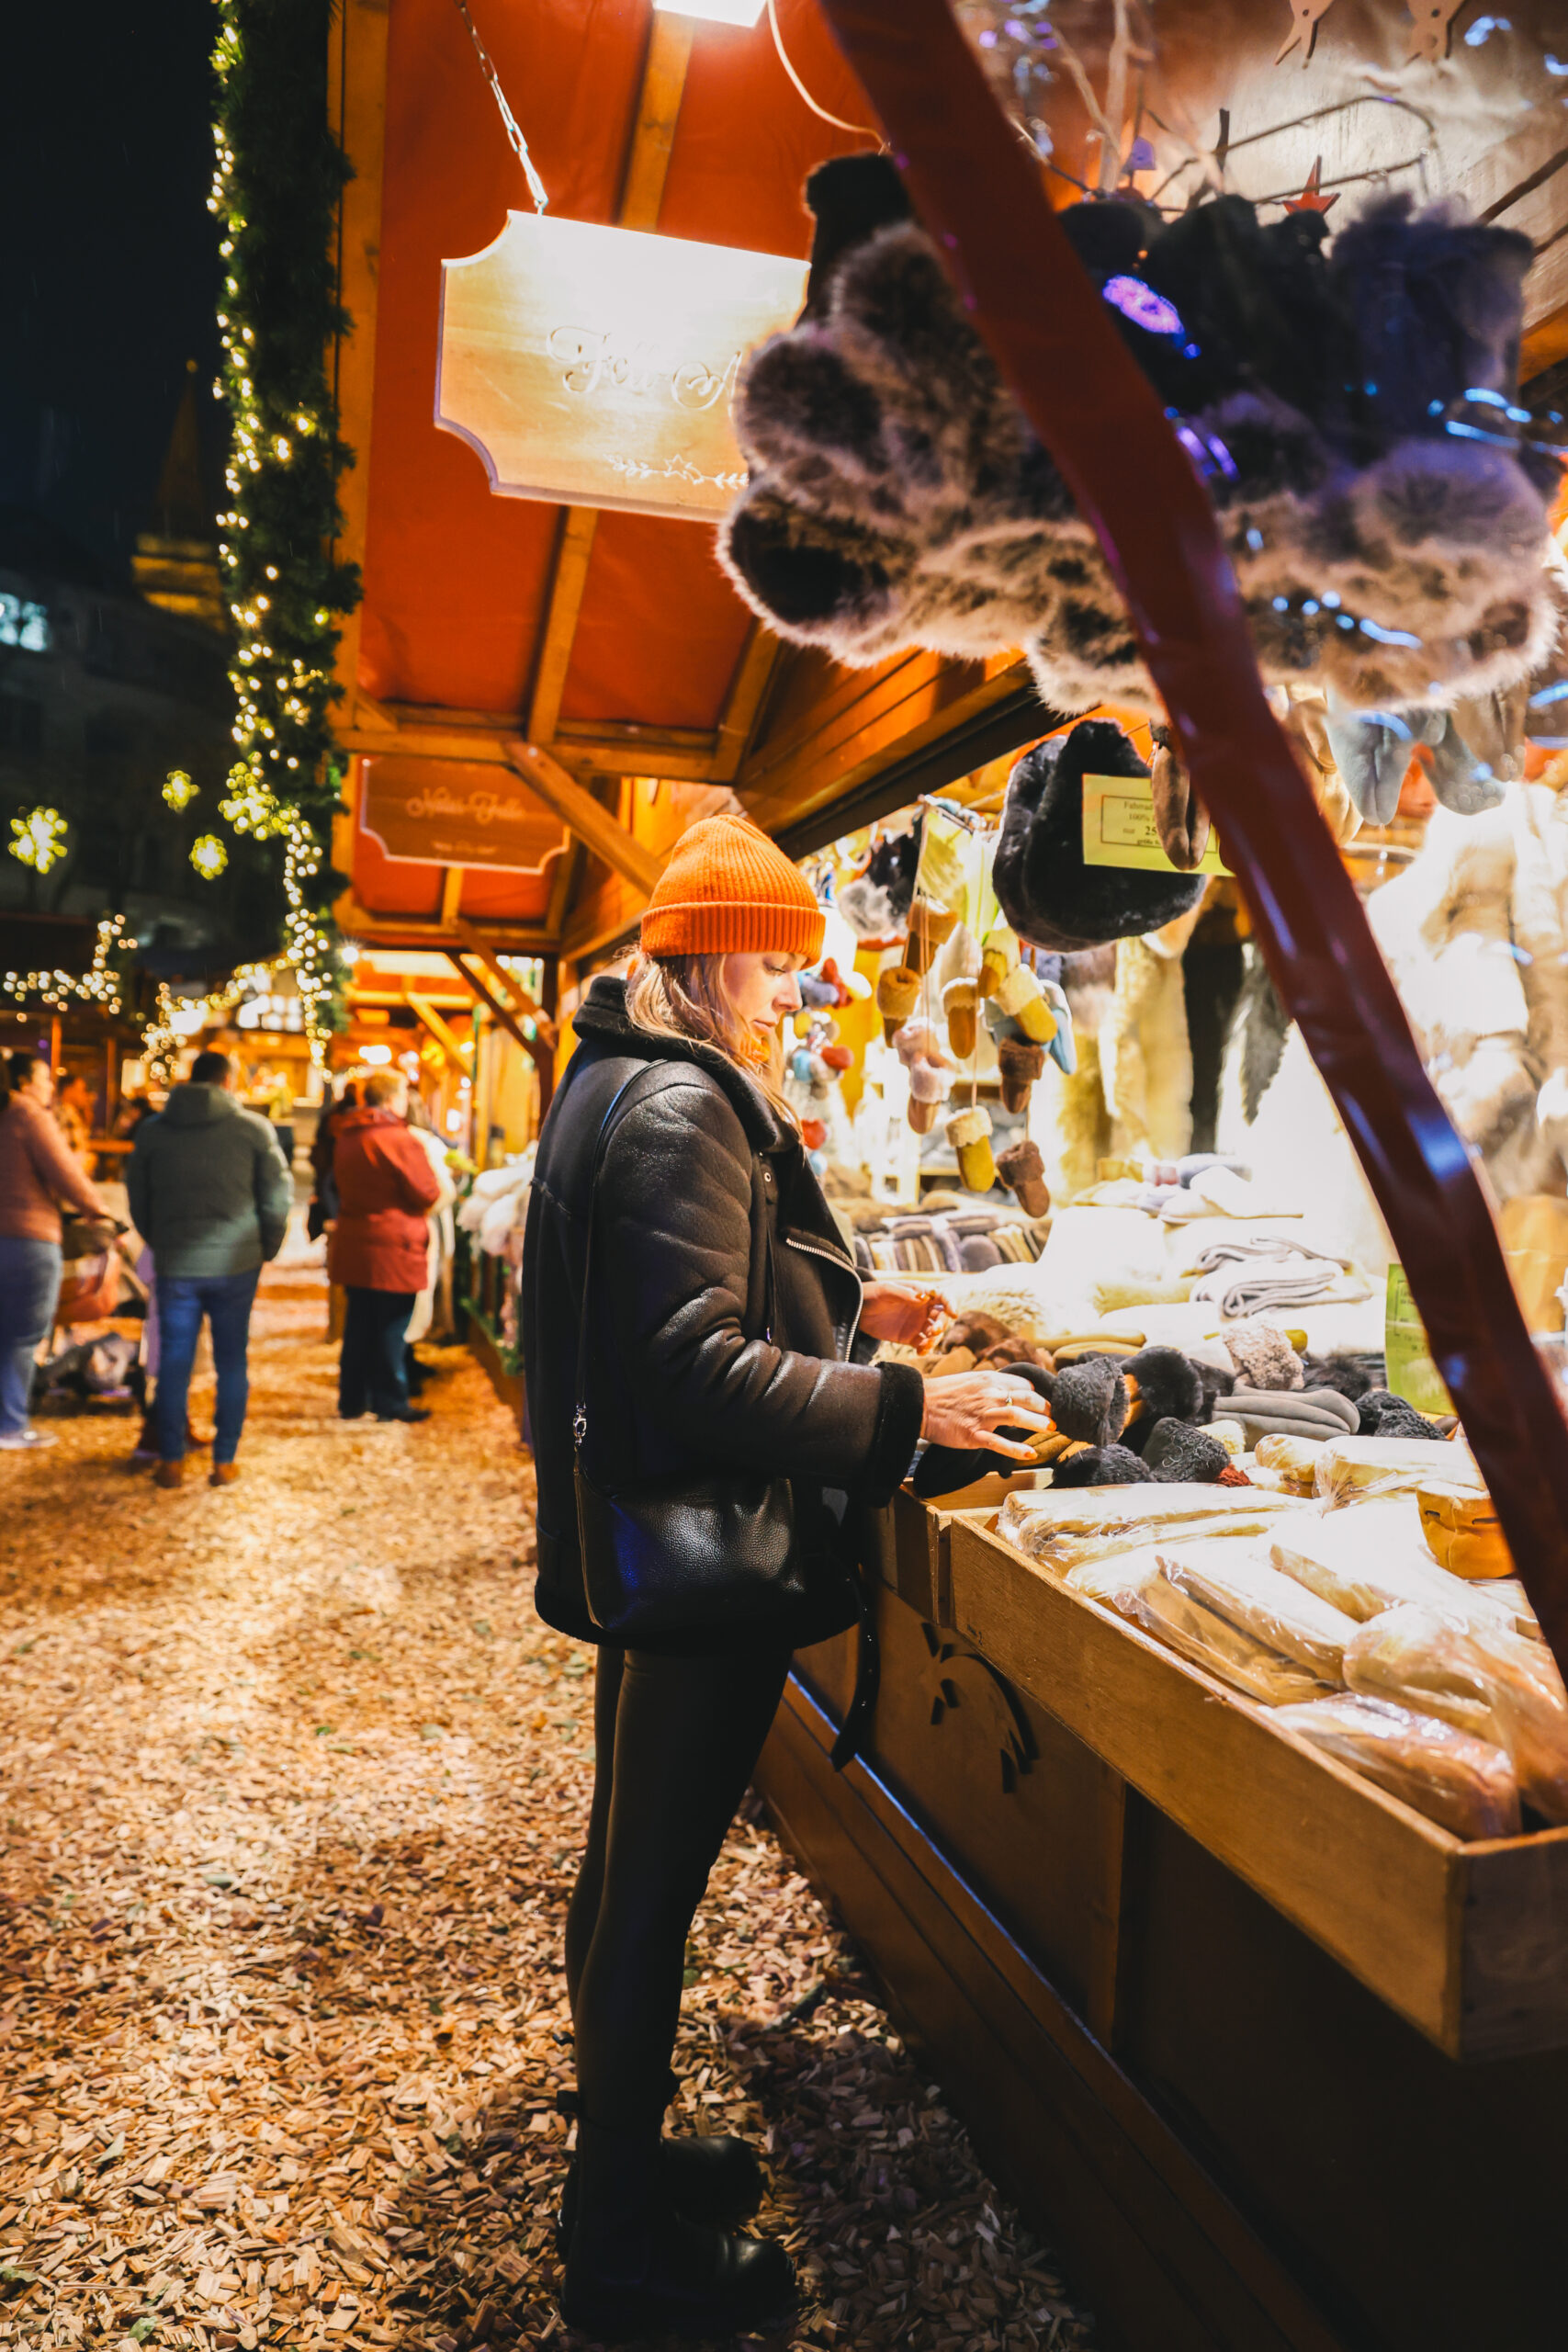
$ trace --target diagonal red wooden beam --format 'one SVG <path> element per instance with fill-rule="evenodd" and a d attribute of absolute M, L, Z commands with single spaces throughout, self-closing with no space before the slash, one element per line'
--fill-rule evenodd
<path fill-rule="evenodd" d="M 945 0 L 821 0 L 825 14 L 883 122 L 897 165 L 996 362 L 1092 526 L 1124 595 L 1142 651 L 1180 740 L 1195 789 L 1220 824 L 1273 978 L 1332 1095 L 1370 1178 L 1525 1585 L 1560 1667 L 1568 1679 L 1568 1425 L 1524 1323 L 1507 1273 L 1485 1191 L 1428 1080 L 1400 1002 L 1334 844 L 1265 698 L 1242 605 L 1206 493 L 1053 212 L 1034 158 L 1002 118 Z"/>

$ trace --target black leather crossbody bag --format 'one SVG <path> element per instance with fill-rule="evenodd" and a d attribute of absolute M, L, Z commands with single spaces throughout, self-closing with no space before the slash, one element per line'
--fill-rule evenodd
<path fill-rule="evenodd" d="M 797 1548 L 794 1500 L 788 1478 L 739 1470 L 606 1489 L 593 1479 L 586 1465 L 589 1314 L 598 1181 L 616 1113 L 640 1071 L 619 1089 L 602 1125 L 590 1181 L 583 1287 L 575 1383 L 574 1472 L 580 1550 L 590 1614 L 606 1636 L 628 1647 L 719 1628 L 775 1621 L 806 1597 L 806 1585 Z M 768 1297 L 774 1295 L 771 1230 L 764 1225 Z"/>

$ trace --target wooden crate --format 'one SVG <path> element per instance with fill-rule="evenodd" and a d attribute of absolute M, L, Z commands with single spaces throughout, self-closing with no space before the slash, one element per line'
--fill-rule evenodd
<path fill-rule="evenodd" d="M 1568 1829 L 1467 1845 L 1276 1726 L 1268 1710 L 1246 1701 L 1122 1620 L 1080 1597 L 990 1532 L 983 1516 L 928 1514 L 932 1598 L 944 1604 L 943 1622 L 1159 1809 L 1452 2058 L 1489 2060 L 1568 2046 Z M 916 1531 L 894 1516 L 894 1551 L 917 1560 Z"/>

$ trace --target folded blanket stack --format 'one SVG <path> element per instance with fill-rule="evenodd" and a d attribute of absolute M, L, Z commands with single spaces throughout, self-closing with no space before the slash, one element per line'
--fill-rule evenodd
<path fill-rule="evenodd" d="M 1242 1318 L 1319 1302 L 1334 1295 L 1356 1295 L 1345 1289 L 1345 1279 L 1351 1271 L 1351 1262 L 1300 1242 L 1286 1244 L 1274 1240 L 1248 1240 L 1240 1237 L 1209 1245 L 1198 1253 L 1196 1262 L 1200 1272 L 1190 1295 L 1193 1300 L 1215 1306 L 1224 1319 Z"/>
<path fill-rule="evenodd" d="M 1225 1416 L 1241 1423 L 1250 1447 L 1260 1436 L 1276 1433 L 1313 1440 L 1327 1440 L 1357 1433 L 1359 1425 L 1356 1405 L 1333 1389 L 1258 1389 L 1237 1385 L 1224 1400 Z"/>
<path fill-rule="evenodd" d="M 861 1229 L 855 1236 L 855 1260 L 862 1275 L 978 1272 L 1003 1263 L 1032 1263 L 1040 1257 L 1049 1228 L 1048 1221 L 1029 1219 L 983 1208 L 971 1208 L 948 1214 L 893 1216 L 879 1228 Z"/>

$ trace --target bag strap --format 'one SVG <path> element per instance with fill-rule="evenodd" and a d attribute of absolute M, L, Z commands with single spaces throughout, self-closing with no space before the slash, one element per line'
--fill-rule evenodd
<path fill-rule="evenodd" d="M 646 1064 L 625 1079 L 615 1093 L 602 1121 L 590 1172 L 587 1199 L 585 1252 L 575 1373 L 572 1430 L 574 1452 L 581 1455 L 587 1430 L 585 1390 L 593 1237 L 598 1182 L 616 1113 L 630 1089 L 648 1072 Z"/>
<path fill-rule="evenodd" d="M 593 1235 L 599 1176 L 622 1104 L 641 1081 L 651 1077 L 664 1082 L 668 1066 L 644 1064 L 621 1083 L 604 1115 L 590 1172 L 586 1222 L 586 1241 L 575 1375 L 572 1431 L 575 1453 L 581 1455 L 587 1432 L 586 1384 Z M 776 1309 L 777 1287 L 772 1226 L 763 1210 L 766 1259 L 763 1307 L 764 1328 L 769 1340 Z M 751 1153 L 753 1178 L 757 1155 Z M 752 1193 L 755 1201 L 757 1188 L 753 1181 Z"/>

